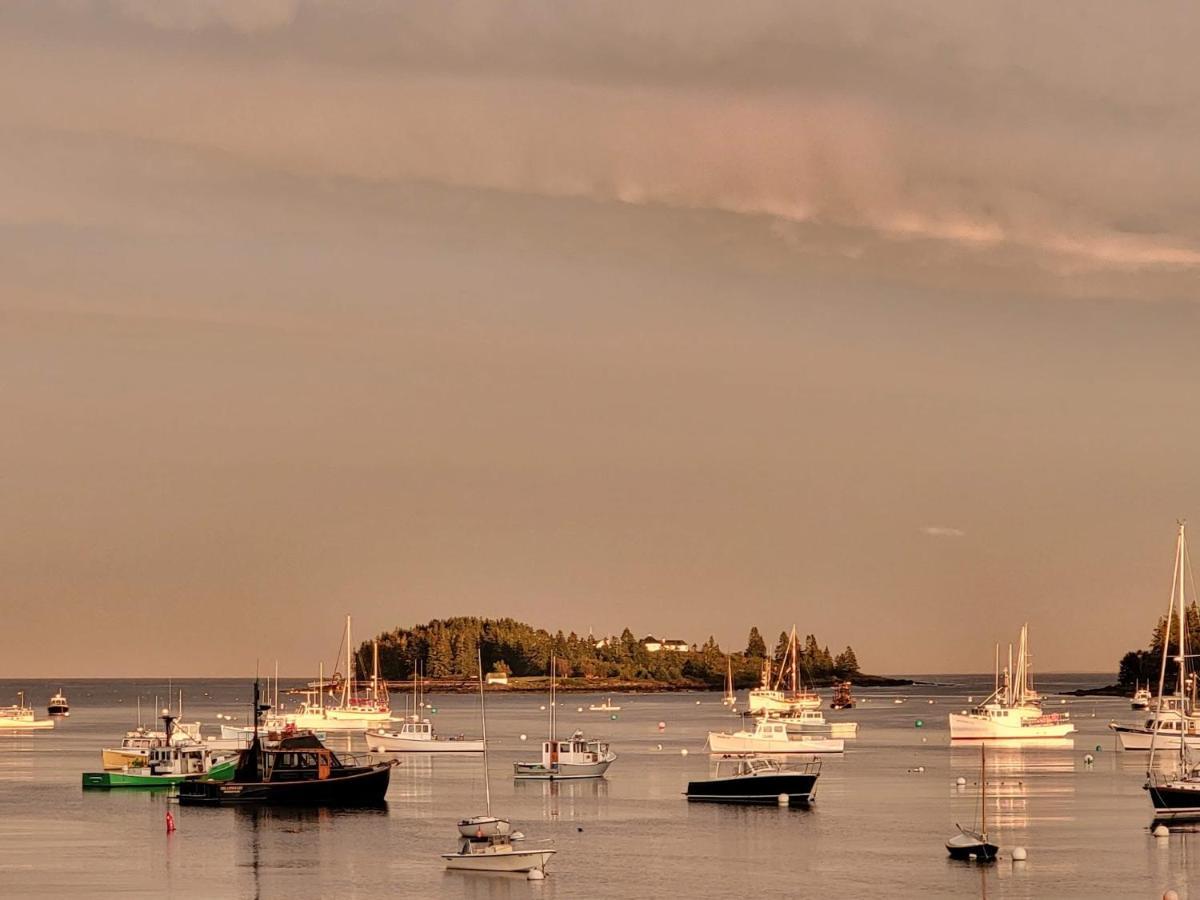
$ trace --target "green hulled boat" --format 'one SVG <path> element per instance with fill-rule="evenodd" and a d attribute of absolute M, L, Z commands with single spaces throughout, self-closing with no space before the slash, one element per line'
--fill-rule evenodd
<path fill-rule="evenodd" d="M 170 773 L 158 774 L 153 773 L 150 767 L 129 767 L 124 770 L 82 773 L 82 788 L 87 789 L 142 788 L 167 787 L 203 777 L 215 781 L 225 781 L 231 778 L 236 770 L 237 760 L 233 758 L 213 764 L 207 771 L 183 774 Z"/>
<path fill-rule="evenodd" d="M 165 714 L 163 718 L 166 738 L 165 745 L 150 748 L 146 766 L 128 766 L 121 769 L 99 772 L 86 772 L 82 774 L 82 788 L 87 789 L 137 788 L 167 787 L 203 777 L 218 781 L 229 780 L 237 768 L 237 754 L 230 758 L 225 754 L 218 755 L 201 743 L 172 744 L 171 739 L 176 729 L 176 717 Z"/>

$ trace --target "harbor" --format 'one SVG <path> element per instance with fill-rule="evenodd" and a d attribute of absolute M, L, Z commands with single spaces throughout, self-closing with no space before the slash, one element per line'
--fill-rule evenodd
<path fill-rule="evenodd" d="M 65 681 L 73 716 L 50 732 L 5 735 L 0 744 L 0 794 L 5 800 L 0 859 L 8 896 L 88 895 L 95 883 L 126 895 L 212 896 L 217 882 L 225 896 L 388 896 L 401 881 L 415 895 L 449 897 L 644 897 L 650 867 L 693 896 L 734 896 L 749 877 L 767 894 L 805 888 L 845 896 L 872 896 L 884 881 L 902 881 L 928 897 L 1158 897 L 1168 885 L 1183 894 L 1200 835 L 1178 830 L 1165 839 L 1153 837 L 1144 783 L 1146 754 L 1120 752 L 1106 722 L 1129 714 L 1128 698 L 1066 698 L 1058 692 L 1102 685 L 1104 676 L 1038 676 L 1045 705 L 1069 712 L 1078 729 L 1066 746 L 988 747 L 988 830 L 1001 847 L 1001 860 L 987 867 L 950 861 L 941 846 L 957 821 L 970 826 L 978 800 L 979 745 L 949 739 L 947 715 L 992 690 L 991 675 L 916 675 L 912 688 L 855 690 L 856 708 L 827 714 L 857 719 L 860 736 L 841 754 L 824 756 L 811 807 L 687 802 L 688 783 L 713 776 L 718 762 L 704 751 L 707 733 L 740 721 L 723 706 L 721 692 L 614 696 L 621 713 L 592 713 L 586 697 L 572 696 L 558 706 L 560 737 L 577 727 L 604 737 L 621 757 L 603 778 L 563 781 L 514 780 L 512 762 L 535 759 L 546 731 L 546 705 L 535 697 L 488 693 L 487 719 L 492 805 L 531 837 L 556 850 L 544 884 L 525 883 L 520 876 L 446 872 L 443 863 L 457 821 L 482 809 L 481 754 L 396 754 L 391 776 L 383 807 L 349 811 L 280 808 L 232 809 L 179 806 L 166 791 L 80 791 L 79 773 L 98 762 L 98 748 L 127 729 L 138 699 L 156 686 L 132 681 Z M 244 679 L 182 680 L 189 717 L 208 723 L 226 715 L 246 717 L 252 685 Z M 478 697 L 436 695 L 435 721 L 442 732 L 479 734 Z M 339 734 L 324 741 L 335 753 L 367 753 L 362 734 Z M 28 679 L 20 684 L 30 697 L 49 696 L 60 685 Z M 1009 854 L 1015 846 L 1028 849 L 1028 861 L 1014 863 Z M 57 860 L 52 872 L 33 864 L 48 853 Z M 178 830 L 165 833 L 166 812 L 172 813 Z M 4 681 L 0 689 L 14 695 L 17 683 Z"/>

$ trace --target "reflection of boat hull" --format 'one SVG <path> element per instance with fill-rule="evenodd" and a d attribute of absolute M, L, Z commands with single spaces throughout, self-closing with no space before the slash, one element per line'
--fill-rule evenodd
<path fill-rule="evenodd" d="M 1161 784 L 1150 784 L 1146 788 L 1150 795 L 1154 810 L 1155 819 L 1200 821 L 1200 782 L 1169 782 Z"/>
<path fill-rule="evenodd" d="M 141 770 L 133 769 L 95 773 L 82 773 L 82 787 L 86 789 L 139 788 L 167 787 L 203 777 L 215 780 L 223 780 L 231 778 L 236 768 L 236 760 L 227 760 L 212 766 L 208 773 L 155 775 L 147 768 Z"/>
<path fill-rule="evenodd" d="M 1050 750 L 1069 750 L 1074 748 L 1074 740 L 1070 738 L 1042 738 L 1031 740 L 1024 740 L 1017 738 L 1001 738 L 999 739 L 958 739 L 954 741 L 953 748 L 973 747 L 984 744 L 993 749 L 1001 749 L 1024 750 L 1032 752 Z"/>
<path fill-rule="evenodd" d="M 1156 750 L 1179 750 L 1181 738 L 1178 733 L 1165 733 L 1160 729 L 1156 736 L 1148 729 L 1128 726 L 1122 726 L 1111 722 L 1109 726 L 1116 734 L 1122 749 L 1128 751 L 1150 751 L 1152 742 Z M 1189 748 L 1200 747 L 1200 735 L 1190 734 L 1184 738 Z"/>
<path fill-rule="evenodd" d="M 179 801 L 181 805 L 240 805 L 325 806 L 345 808 L 359 806 L 373 806 L 382 804 L 389 784 L 391 764 L 382 763 L 342 776 L 331 776 L 324 779 L 268 782 L 219 782 L 207 779 L 180 784 Z"/>
<path fill-rule="evenodd" d="M 780 773 L 765 775 L 746 775 L 689 782 L 685 795 L 689 801 L 702 801 L 747 804 L 776 804 L 780 795 L 787 795 L 790 803 L 809 804 L 815 797 L 817 774 L 799 773 Z"/>
<path fill-rule="evenodd" d="M 480 753 L 484 752 L 484 741 L 463 739 L 435 737 L 431 739 L 416 739 L 397 735 L 392 733 L 368 730 L 365 735 L 368 748 L 375 752 L 409 752 L 432 753 L 451 752 Z"/>
<path fill-rule="evenodd" d="M 514 849 L 508 844 L 472 852 L 441 854 L 448 869 L 454 869 L 472 871 L 505 872 L 517 873 L 544 869 L 551 857 L 556 851 L 552 849 L 542 849 L 536 850 Z"/>
<path fill-rule="evenodd" d="M 23 730 L 31 730 L 50 729 L 54 727 L 54 720 L 39 720 L 32 718 L 12 718 L 0 717 L 0 729 Z"/>
<path fill-rule="evenodd" d="M 951 713 L 949 719 L 951 738 L 980 740 L 987 739 L 1004 739 L 1031 740 L 1053 738 L 1063 738 L 1076 731 L 1074 723 L 1060 721 L 1047 716 L 1045 722 L 1028 718 L 1021 720 L 1020 724 L 1010 724 L 986 717 Z"/>
<path fill-rule="evenodd" d="M 614 753 L 610 759 L 602 759 L 596 762 L 579 764 L 560 762 L 547 767 L 541 763 L 514 763 L 514 778 L 529 780 L 556 780 L 598 778 L 603 776 L 616 757 Z"/>
<path fill-rule="evenodd" d="M 844 752 L 844 739 L 801 737 L 784 739 L 754 737 L 752 733 L 729 734 L 710 732 L 708 738 L 710 752 L 727 754 L 734 753 L 801 754 L 840 753 Z"/>

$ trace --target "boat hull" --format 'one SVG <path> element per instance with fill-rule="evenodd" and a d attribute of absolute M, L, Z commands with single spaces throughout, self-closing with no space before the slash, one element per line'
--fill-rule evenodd
<path fill-rule="evenodd" d="M 951 713 L 949 719 L 951 739 L 985 740 L 989 739 L 1024 740 L 1063 738 L 1077 730 L 1073 723 L 1060 721 L 1056 722 L 1038 723 L 1031 719 L 1025 719 L 1023 724 L 1012 724 L 988 719 L 984 717 Z"/>
<path fill-rule="evenodd" d="M 520 873 L 535 870 L 543 870 L 556 851 L 552 849 L 541 849 L 537 850 L 515 850 L 493 853 L 475 853 L 461 854 L 457 853 L 441 854 L 448 869 L 471 871 Z"/>
<path fill-rule="evenodd" d="M 1156 736 L 1149 730 L 1110 723 L 1109 727 L 1116 733 L 1121 749 L 1128 751 L 1150 751 L 1152 741 L 1155 750 L 1179 750 L 1181 738 L 1178 733 L 1165 733 L 1160 730 Z M 1189 734 L 1184 738 L 1189 748 L 1200 748 L 1200 735 Z"/>
<path fill-rule="evenodd" d="M 22 719 L 0 717 L 0 730 L 36 730 L 49 729 L 53 728 L 55 724 L 53 720 Z"/>
<path fill-rule="evenodd" d="M 263 806 L 324 806 L 344 808 L 382 805 L 390 782 L 391 764 L 381 763 L 364 770 L 341 776 L 324 779 L 270 782 L 218 782 L 207 779 L 191 781 L 180 785 L 179 799 L 180 805 L 213 806 L 258 805 Z"/>
<path fill-rule="evenodd" d="M 969 860 L 973 858 L 982 862 L 994 861 L 998 853 L 999 849 L 997 845 L 982 841 L 955 843 L 955 839 L 953 838 L 945 844 L 951 859 L 962 860 Z"/>
<path fill-rule="evenodd" d="M 541 763 L 514 763 L 514 778 L 518 780 L 561 780 L 595 778 L 603 777 L 613 760 L 601 760 L 595 763 L 583 764 L 559 763 L 551 767 L 545 766 Z"/>
<path fill-rule="evenodd" d="M 822 724 L 782 719 L 787 728 L 788 734 L 847 739 L 856 739 L 858 724 L 853 722 L 826 722 Z"/>
<path fill-rule="evenodd" d="M 461 740 L 435 737 L 431 740 L 415 739 L 390 735 L 386 733 L 367 730 L 366 735 L 366 742 L 370 750 L 377 752 L 401 753 L 406 752 L 435 753 L 451 752 L 464 753 L 482 753 L 484 749 L 484 740 Z"/>
<path fill-rule="evenodd" d="M 787 795 L 790 803 L 806 805 L 814 801 L 817 778 L 817 774 L 795 773 L 780 773 L 769 775 L 745 776 L 713 779 L 689 782 L 685 795 L 689 801 L 719 802 L 741 804 L 778 804 L 780 795 Z"/>
<path fill-rule="evenodd" d="M 1151 784 L 1146 788 L 1150 796 L 1156 820 L 1186 821 L 1200 821 L 1200 782 L 1171 782 L 1164 784 Z"/>
<path fill-rule="evenodd" d="M 785 739 L 768 739 L 726 734 L 710 733 L 708 737 L 709 748 L 712 753 L 733 754 L 755 753 L 774 754 L 805 754 L 844 753 L 844 739 L 801 737 Z"/>
<path fill-rule="evenodd" d="M 151 774 L 148 770 L 138 771 L 136 769 L 82 774 L 82 788 L 87 789 L 145 788 L 168 787 L 203 778 L 222 781 L 231 778 L 236 767 L 236 760 L 227 760 L 213 766 L 207 774 L 173 774 L 161 775 Z"/>

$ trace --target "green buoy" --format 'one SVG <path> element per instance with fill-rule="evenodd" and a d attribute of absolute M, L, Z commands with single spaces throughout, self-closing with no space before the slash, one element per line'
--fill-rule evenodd
<path fill-rule="evenodd" d="M 922 719 L 916 719 L 913 727 L 919 728 L 923 727 L 924 723 Z"/>

